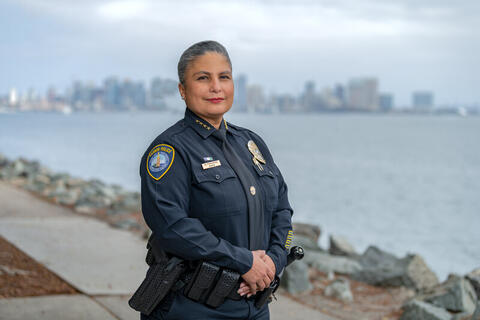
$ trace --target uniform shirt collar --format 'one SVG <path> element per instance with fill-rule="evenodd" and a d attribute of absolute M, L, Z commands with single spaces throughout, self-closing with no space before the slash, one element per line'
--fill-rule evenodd
<path fill-rule="evenodd" d="M 191 126 L 200 136 L 205 139 L 209 137 L 212 133 L 216 131 L 216 128 L 210 124 L 210 123 L 203 119 L 198 116 L 193 112 L 190 109 L 186 108 L 185 114 L 185 118 L 184 118 L 187 124 Z M 225 128 L 227 129 L 227 133 L 229 128 L 224 118 L 220 126 L 220 128 L 226 127 Z"/>

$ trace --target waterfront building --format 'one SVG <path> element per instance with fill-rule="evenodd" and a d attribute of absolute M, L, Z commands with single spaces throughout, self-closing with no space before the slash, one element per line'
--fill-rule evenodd
<path fill-rule="evenodd" d="M 234 101 L 232 111 L 239 112 L 247 112 L 247 77 L 245 74 L 241 74 L 234 80 L 235 92 Z"/>
<path fill-rule="evenodd" d="M 247 88 L 247 99 L 248 109 L 249 111 L 258 112 L 265 112 L 266 110 L 266 100 L 263 87 L 259 85 L 249 85 Z"/>
<path fill-rule="evenodd" d="M 150 92 L 148 104 L 151 108 L 158 110 L 166 109 L 170 107 L 166 102 L 166 97 L 173 96 L 178 94 L 178 82 L 170 79 L 163 79 L 156 77 L 151 80 L 150 88 Z"/>
<path fill-rule="evenodd" d="M 353 110 L 366 111 L 374 111 L 378 110 L 378 80 L 375 78 L 354 78 L 349 81 L 348 90 L 348 108 Z"/>
<path fill-rule="evenodd" d="M 427 111 L 433 108 L 434 104 L 434 97 L 432 92 L 426 91 L 417 91 L 412 93 L 412 105 L 415 110 L 420 111 Z"/>
<path fill-rule="evenodd" d="M 117 78 L 115 77 L 110 77 L 104 80 L 104 106 L 110 109 L 115 109 L 119 107 L 120 103 L 120 92 L 121 90 L 119 82 Z"/>
<path fill-rule="evenodd" d="M 389 111 L 394 108 L 393 107 L 394 99 L 392 94 L 386 93 L 382 93 L 379 97 L 379 106 L 381 111 Z"/>

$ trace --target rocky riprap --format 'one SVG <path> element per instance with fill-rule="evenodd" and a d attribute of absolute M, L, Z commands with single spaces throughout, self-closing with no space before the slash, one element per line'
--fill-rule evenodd
<path fill-rule="evenodd" d="M 11 161 L 4 156 L 0 154 L 0 179 L 25 189 L 38 196 L 43 197 L 57 204 L 71 208 L 78 213 L 94 216 L 107 221 L 114 227 L 147 233 L 147 228 L 144 223 L 141 214 L 141 201 L 139 192 L 130 192 L 117 185 L 109 185 L 97 179 L 85 180 L 71 176 L 66 173 L 56 173 L 43 166 L 37 161 L 31 161 L 21 158 Z"/>
<path fill-rule="evenodd" d="M 304 293 L 320 292 L 323 296 L 333 298 L 341 302 L 342 308 L 350 307 L 352 318 L 343 314 L 338 316 L 348 319 L 368 319 L 373 318 L 386 319 L 399 318 L 393 315 L 395 310 L 385 309 L 384 313 L 366 312 L 368 302 L 360 302 L 374 286 L 380 290 L 384 288 L 390 294 L 395 291 L 402 301 L 391 302 L 400 312 L 402 320 L 462 320 L 471 319 L 480 320 L 480 305 L 477 294 L 480 289 L 480 269 L 475 270 L 465 276 L 451 275 L 443 283 L 439 283 L 437 276 L 427 265 L 422 257 L 416 254 L 409 254 L 402 258 L 396 256 L 375 246 L 370 246 L 361 254 L 357 253 L 352 245 L 345 238 L 338 236 L 330 236 L 330 246 L 328 250 L 321 248 L 318 244 L 321 233 L 320 227 L 303 223 L 294 225 L 294 238 L 292 246 L 299 245 L 305 247 L 305 256 L 303 260 L 297 261 L 290 267 L 285 269 L 285 274 L 282 279 L 282 285 L 289 293 L 297 295 Z M 318 299 L 310 304 L 321 309 L 336 307 Z M 309 270 L 310 277 L 302 277 L 297 274 L 299 270 Z M 372 309 L 385 307 L 382 303 L 372 304 Z M 299 300 L 314 301 L 305 295 Z M 356 288 L 357 293 L 352 290 L 352 283 Z M 382 291 L 378 291 L 382 301 Z"/>
<path fill-rule="evenodd" d="M 361 254 L 356 252 L 353 245 L 341 236 L 330 236 L 330 245 L 327 251 L 318 245 L 321 234 L 320 227 L 304 223 L 295 223 L 293 246 L 300 245 L 306 250 L 304 260 L 297 261 L 285 270 L 282 277 L 282 289 L 290 293 L 294 299 L 342 319 L 389 319 L 420 320 L 464 320 L 469 319 L 480 320 L 480 304 L 478 299 L 480 291 L 480 269 L 475 270 L 465 276 L 451 275 L 442 284 L 421 256 L 413 254 L 400 258 L 375 246 L 370 246 Z M 142 218 L 140 194 L 136 192 L 129 192 L 117 185 L 109 185 L 96 179 L 86 180 L 73 177 L 65 173 L 55 173 L 35 161 L 31 161 L 21 158 L 11 161 L 0 154 L 0 179 L 30 191 L 57 204 L 72 208 L 75 212 L 100 218 L 107 221 L 114 227 L 140 232 L 147 237 L 149 231 Z"/>

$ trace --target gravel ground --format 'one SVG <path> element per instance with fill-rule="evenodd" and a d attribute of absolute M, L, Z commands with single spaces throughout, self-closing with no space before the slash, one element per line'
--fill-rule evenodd
<path fill-rule="evenodd" d="M 0 298 L 7 298 L 37 296 L 59 294 L 78 294 L 78 291 L 71 286 L 56 275 L 34 260 L 0 236 Z"/>

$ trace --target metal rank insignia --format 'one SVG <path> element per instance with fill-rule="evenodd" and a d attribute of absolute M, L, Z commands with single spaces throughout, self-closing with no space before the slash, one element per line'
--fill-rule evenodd
<path fill-rule="evenodd" d="M 250 140 L 249 140 L 247 144 L 247 146 L 249 150 L 252 154 L 253 156 L 252 160 L 255 165 L 262 171 L 264 170 L 262 164 L 266 164 L 266 162 L 257 145 L 256 145 L 254 141 Z"/>

